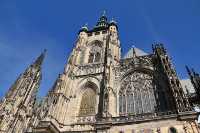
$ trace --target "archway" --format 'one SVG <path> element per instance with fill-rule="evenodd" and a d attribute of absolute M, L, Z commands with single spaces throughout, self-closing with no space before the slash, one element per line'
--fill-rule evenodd
<path fill-rule="evenodd" d="M 79 116 L 91 116 L 96 114 L 96 103 L 97 105 L 96 96 L 96 90 L 95 90 L 96 88 L 90 84 L 86 84 L 88 85 L 85 85 L 83 89 L 84 89 L 83 93 L 82 94 L 81 102 L 80 103 Z"/>

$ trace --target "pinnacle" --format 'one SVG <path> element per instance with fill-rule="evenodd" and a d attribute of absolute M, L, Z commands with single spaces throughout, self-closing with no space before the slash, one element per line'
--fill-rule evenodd
<path fill-rule="evenodd" d="M 39 67 L 41 66 L 45 57 L 47 50 L 45 48 L 44 50 L 36 60 L 33 64 L 34 66 Z"/>

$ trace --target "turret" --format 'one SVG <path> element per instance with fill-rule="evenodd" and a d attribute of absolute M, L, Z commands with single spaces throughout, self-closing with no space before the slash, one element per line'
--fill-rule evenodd
<path fill-rule="evenodd" d="M 100 18 L 99 19 L 95 27 L 94 28 L 94 29 L 99 30 L 101 30 L 107 28 L 108 26 L 107 18 L 105 14 L 105 10 L 104 12 Z"/>

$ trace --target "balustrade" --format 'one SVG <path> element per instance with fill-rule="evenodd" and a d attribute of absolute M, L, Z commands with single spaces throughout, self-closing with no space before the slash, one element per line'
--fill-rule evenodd
<path fill-rule="evenodd" d="M 103 63 L 91 63 L 83 65 L 78 65 L 75 69 L 75 73 L 74 71 L 75 76 L 81 76 L 91 74 L 95 74 L 102 73 L 104 68 L 103 65 Z"/>

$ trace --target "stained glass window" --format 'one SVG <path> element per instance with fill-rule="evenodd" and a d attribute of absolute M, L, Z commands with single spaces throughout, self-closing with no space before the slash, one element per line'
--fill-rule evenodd
<path fill-rule="evenodd" d="M 79 115 L 82 116 L 86 116 L 95 115 L 96 98 L 96 96 L 95 91 L 91 88 L 85 88 L 85 90 L 83 94 L 82 93 L 82 98 L 80 108 Z"/>
<path fill-rule="evenodd" d="M 156 103 L 155 100 L 153 85 L 153 79 L 151 75 L 146 73 L 136 71 L 126 77 L 122 80 L 122 85 L 120 91 L 119 104 L 120 110 L 118 111 L 122 114 L 130 113 L 131 114 L 139 114 L 153 112 L 156 110 L 154 108 Z"/>
<path fill-rule="evenodd" d="M 119 98 L 119 112 L 122 113 L 123 112 L 122 109 L 122 95 L 120 93 Z"/>
<path fill-rule="evenodd" d="M 93 63 L 94 58 L 94 54 L 92 53 L 90 53 L 88 63 Z"/>
<path fill-rule="evenodd" d="M 102 59 L 101 58 L 102 47 L 100 42 L 96 41 L 95 43 L 94 41 L 94 45 L 93 43 L 90 49 L 90 51 L 88 63 L 98 62 Z"/>

